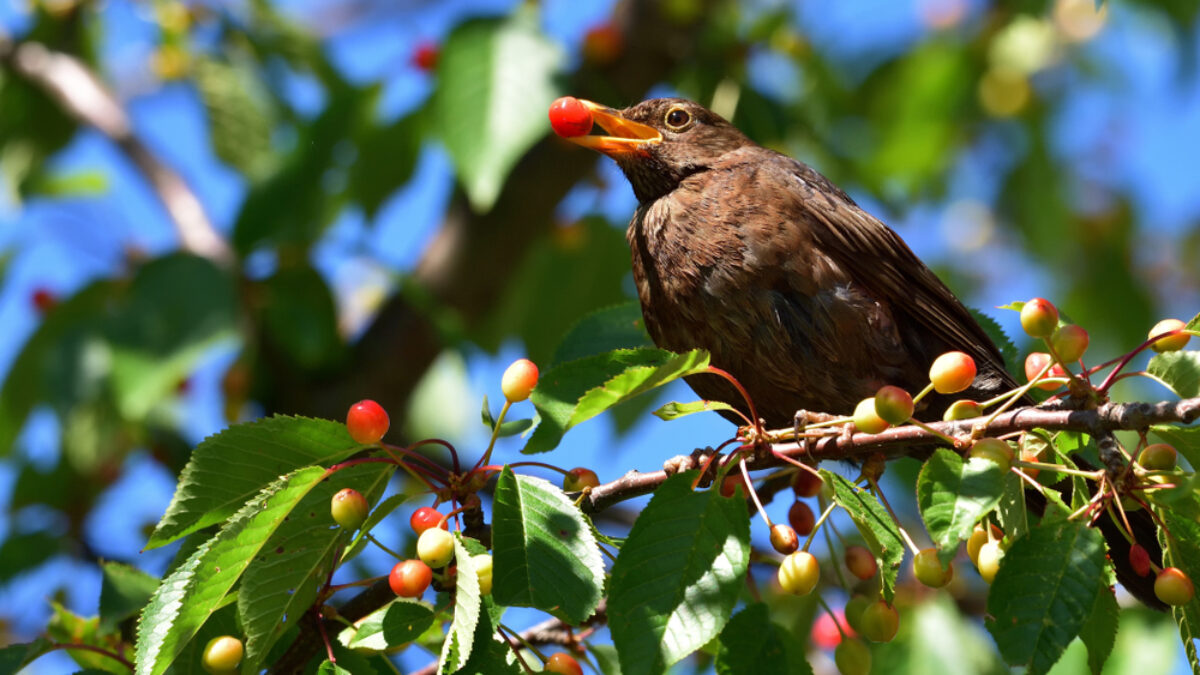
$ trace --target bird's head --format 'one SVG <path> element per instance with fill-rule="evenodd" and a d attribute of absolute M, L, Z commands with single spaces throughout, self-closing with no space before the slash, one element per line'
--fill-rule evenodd
<path fill-rule="evenodd" d="M 605 135 L 584 135 L 567 138 L 572 142 L 604 153 L 615 160 L 630 182 L 639 201 L 645 203 L 656 199 L 674 190 L 683 179 L 692 174 L 705 170 L 725 154 L 752 143 L 749 139 L 724 118 L 689 100 L 677 98 L 661 98 L 644 101 L 623 110 L 616 110 L 587 100 L 579 100 L 590 112 L 595 123 L 605 131 Z"/>

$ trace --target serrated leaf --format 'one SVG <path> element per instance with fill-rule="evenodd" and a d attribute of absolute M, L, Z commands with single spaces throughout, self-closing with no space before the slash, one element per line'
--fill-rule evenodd
<path fill-rule="evenodd" d="M 114 629 L 118 623 L 138 613 L 147 603 L 160 583 L 159 579 L 127 564 L 109 561 L 101 561 L 102 580 L 99 604 L 99 609 L 102 629 L 109 630 Z"/>
<path fill-rule="evenodd" d="M 820 473 L 825 483 L 833 488 L 833 500 L 846 511 L 876 559 L 881 577 L 883 598 L 891 603 L 895 593 L 895 583 L 905 552 L 898 526 L 875 496 L 868 491 L 859 489 L 844 477 L 822 469 Z"/>
<path fill-rule="evenodd" d="M 1152 425 L 1149 430 L 1162 441 L 1171 444 L 1187 461 L 1193 470 L 1200 470 L 1200 426 L 1194 427 L 1187 427 L 1172 425 Z"/>
<path fill-rule="evenodd" d="M 480 619 L 481 605 L 481 595 L 476 567 L 460 533 L 454 532 L 455 563 L 457 570 L 454 615 L 439 658 L 438 673 L 452 673 L 462 668 L 470 657 L 474 646 L 475 630 Z"/>
<path fill-rule="evenodd" d="M 997 505 L 997 518 L 1000 528 L 1010 537 L 1014 539 L 1022 537 L 1028 532 L 1029 528 L 1023 480 L 1013 472 L 1009 472 L 1004 478 L 1004 490 L 1001 498 Z"/>
<path fill-rule="evenodd" d="M 720 646 L 715 661 L 717 675 L 802 675 L 813 672 L 793 641 L 771 622 L 768 607 L 760 602 L 748 606 L 732 617 L 719 636 Z"/>
<path fill-rule="evenodd" d="M 327 580 L 337 550 L 347 543 L 352 534 L 333 521 L 329 505 L 334 494 L 344 488 L 357 489 L 370 503 L 379 497 L 396 467 L 390 464 L 366 463 L 339 470 L 335 480 L 322 481 L 296 503 L 291 514 L 283 520 L 244 572 L 238 592 L 238 613 L 245 638 L 243 668 L 257 671 L 267 658 L 272 647 L 290 627 L 296 624 L 314 601 L 320 588 Z"/>
<path fill-rule="evenodd" d="M 160 585 L 143 611 L 138 625 L 136 675 L 159 675 L 167 669 L 180 651 L 222 602 L 257 553 L 301 499 L 325 477 L 325 469 L 311 466 L 299 469 L 274 481 L 242 506 L 214 537 L 204 543 Z"/>
<path fill-rule="evenodd" d="M 654 346 L 644 326 L 640 302 L 633 301 L 597 310 L 585 316 L 570 328 L 557 347 L 551 366 L 617 349 L 633 349 Z"/>
<path fill-rule="evenodd" d="M 349 648 L 380 651 L 401 646 L 417 639 L 432 625 L 435 617 L 434 607 L 417 599 L 397 598 L 386 606 L 368 616 L 354 627 L 347 627 L 339 636 L 339 641 Z"/>
<path fill-rule="evenodd" d="M 1163 510 L 1162 515 L 1166 529 L 1159 528 L 1159 538 L 1164 550 L 1164 565 L 1180 568 L 1194 582 L 1200 578 L 1200 523 L 1185 516 L 1181 516 L 1169 510 Z M 1200 637 L 1200 596 L 1194 596 L 1186 605 L 1171 607 L 1171 613 L 1178 627 L 1181 640 L 1189 663 L 1194 673 L 1200 672 L 1200 656 L 1198 656 L 1197 641 Z M 1171 532 L 1171 538 L 1166 537 L 1166 531 Z"/>
<path fill-rule="evenodd" d="M 130 650 L 118 631 L 101 629 L 98 617 L 82 617 L 67 609 L 57 602 L 51 601 L 53 613 L 46 627 L 46 636 L 57 642 L 86 645 L 117 654 L 125 658 L 131 657 Z M 88 650 L 68 650 L 69 657 L 83 668 L 116 675 L 127 675 L 128 667 L 107 655 Z"/>
<path fill-rule="evenodd" d="M 691 485 L 697 473 L 684 472 L 668 478 L 658 489 L 633 526 L 611 572 L 608 606 L 609 623 L 624 675 L 657 674 L 717 637 L 730 615 L 742 588 L 749 559 L 749 520 L 743 499 L 722 498 L 717 490 L 693 491 Z"/>
<path fill-rule="evenodd" d="M 1101 533 L 1081 523 L 1064 520 L 1049 522 L 1044 520 L 1025 537 L 1017 540 L 1006 553 L 989 593 L 986 624 L 1007 663 L 1013 666 L 1026 666 L 1031 674 L 1045 673 L 1054 665 L 1068 645 L 1080 632 L 1095 604 L 1097 590 L 1104 583 L 1105 545 Z"/>
<path fill-rule="evenodd" d="M 701 372 L 708 367 L 709 354 L 701 349 L 679 354 L 660 349 L 640 349 L 636 350 L 619 350 L 562 364 L 551 369 L 541 377 L 530 398 L 537 409 L 541 420 L 522 453 L 528 454 L 546 452 L 556 447 L 565 432 L 574 426 L 628 399 L 689 374 Z"/>
<path fill-rule="evenodd" d="M 1113 592 L 1107 585 L 1101 584 L 1097 592 L 1095 601 L 1086 621 L 1080 630 L 1079 637 L 1088 649 L 1088 665 L 1093 675 L 1099 675 L 1113 649 L 1117 634 L 1120 610 Z"/>
<path fill-rule="evenodd" d="M 146 549 L 157 548 L 205 527 L 221 522 L 235 512 L 250 498 L 279 477 L 301 467 L 344 459 L 362 448 L 352 440 L 343 424 L 326 420 L 284 416 L 276 416 L 230 427 L 202 442 L 193 452 L 181 475 L 171 502 L 147 544 Z"/>
<path fill-rule="evenodd" d="M 704 412 L 724 410 L 734 410 L 733 406 L 723 402 L 717 401 L 702 400 L 686 403 L 668 402 L 652 413 L 665 421 L 670 421 L 699 412 Z"/>
<path fill-rule="evenodd" d="M 341 667 L 339 665 L 328 660 L 322 662 L 317 671 L 318 675 L 354 675 L 352 672 Z"/>
<path fill-rule="evenodd" d="M 1191 350 L 1185 351 L 1167 352 L 1156 355 L 1149 362 L 1146 369 L 1147 373 L 1156 378 L 1181 398 L 1191 398 L 1200 395 L 1200 352 Z"/>
<path fill-rule="evenodd" d="M 959 542 L 969 537 L 976 522 L 998 504 L 1004 491 L 1005 473 L 995 462 L 980 458 L 963 459 L 958 453 L 940 447 L 923 464 L 916 486 L 917 502 L 922 518 L 931 537 L 938 548 L 938 556 L 944 567 L 957 555 Z"/>
<path fill-rule="evenodd" d="M 1001 353 L 1006 368 L 1011 372 L 1016 372 L 1021 369 L 1018 360 L 1018 350 L 1010 338 L 993 318 L 974 308 L 968 308 L 970 313 Z"/>
<path fill-rule="evenodd" d="M 525 672 L 517 662 L 513 650 L 500 637 L 497 632 L 501 610 L 492 600 L 490 596 L 485 595 L 482 599 L 482 609 L 475 633 L 473 650 L 470 657 L 457 672 L 462 675 L 520 675 Z"/>
<path fill-rule="evenodd" d="M 510 170 L 519 158 L 550 129 L 546 112 L 557 94 L 552 78 L 563 62 L 562 50 L 542 35 L 530 12 L 519 12 L 507 20 L 476 20 L 463 22 L 447 37 L 439 53 L 436 86 L 430 104 L 434 132 L 446 147 L 473 208 L 479 212 L 486 212 L 492 207 Z"/>
<path fill-rule="evenodd" d="M 493 595 L 497 604 L 530 607 L 549 612 L 577 626 L 591 616 L 601 600 L 604 582 L 604 563 L 588 522 L 578 507 L 559 489 L 544 479 L 515 474 L 507 465 L 501 473 L 495 491 L 493 516 L 494 582 Z"/>
<path fill-rule="evenodd" d="M 622 675 L 619 660 L 619 656 L 615 648 L 609 644 L 591 644 L 587 647 L 589 652 L 594 659 L 602 675 Z"/>

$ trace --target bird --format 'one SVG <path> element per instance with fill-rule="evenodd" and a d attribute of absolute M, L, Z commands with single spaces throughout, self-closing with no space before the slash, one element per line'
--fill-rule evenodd
<path fill-rule="evenodd" d="M 627 230 L 633 274 L 646 328 L 655 345 L 676 352 L 699 348 L 709 351 L 712 365 L 733 375 L 748 393 L 761 420 L 770 428 L 791 426 L 799 410 L 845 415 L 885 384 L 919 392 L 929 381 L 929 365 L 944 351 L 962 351 L 974 359 L 978 372 L 968 390 L 952 395 L 934 394 L 923 400 L 916 416 L 938 417 L 956 399 L 985 400 L 1019 386 L 1007 370 L 1001 352 L 968 309 L 892 229 L 860 207 L 847 193 L 807 164 L 756 143 L 723 117 L 690 100 L 657 97 L 620 110 L 578 99 L 604 134 L 588 134 L 590 122 L 565 138 L 614 159 L 631 186 L 638 203 Z M 1161 608 L 1150 579 L 1136 576 L 1128 562 L 1128 545 L 1114 524 L 1100 519 L 1121 582 L 1144 603 Z M 701 398 L 726 402 L 747 416 L 751 412 L 736 389 L 722 378 L 693 374 L 686 381 Z M 1140 539 L 1159 558 L 1153 521 L 1139 519 Z M 735 424 L 742 417 L 726 411 Z"/>

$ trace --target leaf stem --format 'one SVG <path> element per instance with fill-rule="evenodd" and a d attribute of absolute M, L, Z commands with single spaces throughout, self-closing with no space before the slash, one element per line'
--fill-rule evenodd
<path fill-rule="evenodd" d="M 513 402 L 506 399 L 504 404 L 494 424 L 487 448 L 484 454 L 476 464 L 475 468 L 488 463 L 505 417 Z"/>
<path fill-rule="evenodd" d="M 822 525 L 836 506 L 836 503 L 831 502 L 824 510 L 819 518 L 814 525 L 812 530 L 807 537 L 803 546 L 800 550 L 807 551 L 811 544 L 818 530 L 820 530 Z"/>

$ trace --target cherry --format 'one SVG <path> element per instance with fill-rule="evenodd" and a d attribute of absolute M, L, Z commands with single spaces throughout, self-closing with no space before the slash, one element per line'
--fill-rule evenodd
<path fill-rule="evenodd" d="M 879 417 L 891 424 L 897 425 L 906 423 L 912 416 L 914 409 L 912 396 L 902 388 L 890 385 L 886 385 L 877 391 L 874 401 L 875 410 Z"/>
<path fill-rule="evenodd" d="M 1191 336 L 1185 332 L 1168 337 L 1161 338 L 1152 343 L 1151 348 L 1157 352 L 1163 352 L 1178 351 L 1187 345 Z M 1182 321 L 1177 319 L 1164 319 L 1155 325 L 1148 334 L 1148 338 L 1167 332 L 1185 328 L 1186 324 Z"/>
<path fill-rule="evenodd" d="M 493 575 L 493 559 L 491 555 L 483 553 L 471 557 L 471 559 L 475 566 L 477 573 L 479 584 L 481 594 L 490 594 L 492 589 Z"/>
<path fill-rule="evenodd" d="M 410 526 L 418 536 L 430 528 L 439 527 L 444 530 L 448 530 L 448 523 L 443 519 L 443 515 L 436 509 L 429 507 L 423 507 L 416 509 L 410 518 Z"/>
<path fill-rule="evenodd" d="M 988 535 L 982 523 L 977 523 L 974 528 L 967 542 L 967 550 L 969 558 L 972 562 L 978 566 L 978 558 L 980 549 L 988 540 Z M 999 540 L 1003 538 L 1003 533 L 996 525 L 991 525 L 992 539 Z"/>
<path fill-rule="evenodd" d="M 724 497 L 729 498 L 734 496 L 738 487 L 740 486 L 744 495 L 748 495 L 748 491 L 743 477 L 740 472 L 736 471 L 726 475 L 721 484 L 720 489 L 720 494 Z"/>
<path fill-rule="evenodd" d="M 838 670 L 841 675 L 867 675 L 871 670 L 871 653 L 866 644 L 858 640 L 844 640 L 835 648 L 834 659 Z"/>
<path fill-rule="evenodd" d="M 788 512 L 788 521 L 792 528 L 798 536 L 808 536 L 812 532 L 815 525 L 815 517 L 813 512 L 807 503 L 798 500 L 793 503 Z"/>
<path fill-rule="evenodd" d="M 1129 563 L 1134 572 L 1140 576 L 1145 577 L 1151 572 L 1151 563 L 1149 555 L 1146 549 L 1139 544 L 1135 543 L 1131 545 L 1129 552 Z"/>
<path fill-rule="evenodd" d="M 432 568 L 442 568 L 454 558 L 454 543 L 453 536 L 448 531 L 437 528 L 428 528 L 418 537 L 417 546 L 417 553 L 419 558 Z"/>
<path fill-rule="evenodd" d="M 592 27 L 585 34 L 582 49 L 584 60 L 589 63 L 602 66 L 610 64 L 620 56 L 623 50 L 623 37 L 619 30 L 611 23 L 605 22 Z"/>
<path fill-rule="evenodd" d="M 1148 470 L 1168 471 L 1175 468 L 1177 459 L 1177 450 L 1172 446 L 1165 443 L 1157 443 L 1146 446 L 1139 454 L 1137 460 L 1138 464 Z"/>
<path fill-rule="evenodd" d="M 230 635 L 225 635 L 214 638 L 208 642 L 202 653 L 202 666 L 208 673 L 221 674 L 234 673 L 244 654 L 244 647 L 242 641 Z"/>
<path fill-rule="evenodd" d="M 930 369 L 929 375 L 936 391 L 943 394 L 957 393 L 968 388 L 974 380 L 977 372 L 976 365 L 972 357 L 962 352 L 953 351 L 942 354 L 935 360 Z"/>
<path fill-rule="evenodd" d="M 953 577 L 953 564 L 948 564 L 945 568 L 941 565 L 936 548 L 925 548 L 915 555 L 913 563 L 914 576 L 924 585 L 934 588 L 941 588 L 950 582 Z"/>
<path fill-rule="evenodd" d="M 349 530 L 357 529 L 366 520 L 369 510 L 369 505 L 365 497 L 359 492 L 351 488 L 345 488 L 336 493 L 331 500 L 331 513 L 334 520 L 342 527 Z"/>
<path fill-rule="evenodd" d="M 587 134 L 592 130 L 593 120 L 590 110 L 576 98 L 567 96 L 557 99 L 551 106 L 549 110 L 549 117 L 552 128 L 557 135 L 566 138 L 582 136 Z"/>
<path fill-rule="evenodd" d="M 1050 341 L 1056 352 L 1064 364 L 1076 362 L 1082 357 L 1088 347 L 1089 337 L 1086 330 L 1075 324 L 1067 324 L 1060 327 L 1052 334 Z"/>
<path fill-rule="evenodd" d="M 1006 472 L 1011 468 L 1014 453 L 1010 445 L 1005 441 L 995 438 L 988 437 L 976 440 L 972 445 L 969 451 L 969 457 L 986 459 L 997 464 Z"/>
<path fill-rule="evenodd" d="M 1004 551 L 999 540 L 993 540 L 983 543 L 979 550 L 976 558 L 976 562 L 979 573 L 983 580 L 990 585 L 994 579 L 998 571 L 1002 559 L 1004 555 Z"/>
<path fill-rule="evenodd" d="M 564 652 L 556 652 L 547 659 L 544 667 L 543 672 L 548 673 L 554 673 L 560 675 L 582 675 L 582 669 L 578 662 L 570 655 Z"/>
<path fill-rule="evenodd" d="M 425 72 L 432 72 L 436 67 L 439 56 L 439 47 L 434 41 L 422 41 L 413 52 L 412 59 L 412 64 L 419 69 Z"/>
<path fill-rule="evenodd" d="M 565 492 L 576 492 L 581 491 L 586 487 L 595 488 L 599 486 L 600 482 L 596 473 L 589 469 L 582 467 L 576 467 L 567 472 L 564 476 L 562 487 Z"/>
<path fill-rule="evenodd" d="M 389 585 L 395 594 L 401 597 L 412 598 L 420 597 L 432 582 L 432 570 L 428 565 L 420 560 L 409 559 L 396 564 L 391 571 L 388 579 Z"/>
<path fill-rule="evenodd" d="M 1020 313 L 1020 320 L 1022 327 L 1029 336 L 1035 338 L 1045 338 L 1053 334 L 1058 324 L 1059 314 L 1057 308 L 1048 300 L 1041 298 L 1034 298 L 1025 303 Z"/>
<path fill-rule="evenodd" d="M 864 637 L 873 642 L 890 642 L 895 636 L 898 630 L 899 622 L 899 616 L 897 610 L 890 604 L 881 599 L 868 605 L 863 611 L 860 622 L 862 628 L 861 632 Z"/>
<path fill-rule="evenodd" d="M 888 422 L 878 415 L 876 411 L 875 402 L 875 398 L 866 398 L 859 402 L 853 414 L 853 421 L 855 426 L 859 432 L 870 434 L 877 434 L 887 429 L 889 425 Z"/>
<path fill-rule="evenodd" d="M 1022 447 L 1019 453 L 1019 459 L 1024 462 L 1042 462 L 1044 461 L 1039 452 L 1032 448 L 1026 447 Z M 1040 469 L 1036 468 L 1022 467 L 1022 471 L 1031 478 L 1036 478 L 1040 472 Z"/>
<path fill-rule="evenodd" d="M 770 530 L 770 541 L 774 549 L 778 552 L 785 555 L 795 552 L 799 548 L 799 544 L 797 532 L 790 526 L 782 524 L 774 524 Z"/>
<path fill-rule="evenodd" d="M 351 436 L 358 444 L 374 444 L 379 442 L 388 429 L 390 422 L 387 414 L 379 404 L 372 400 L 367 399 L 358 402 L 351 406 L 347 415 L 346 425 Z"/>
<path fill-rule="evenodd" d="M 791 485 L 793 490 L 797 497 L 804 498 L 810 498 L 819 494 L 824 484 L 824 482 L 820 476 L 812 471 L 801 469 L 794 474 Z"/>
<path fill-rule="evenodd" d="M 811 592 L 818 582 L 820 573 L 818 561 L 814 556 L 806 551 L 797 551 L 786 556 L 779 569 L 777 575 L 780 585 L 785 591 L 798 595 L 805 595 Z"/>
<path fill-rule="evenodd" d="M 35 288 L 31 296 L 31 302 L 34 308 L 40 313 L 44 314 L 51 310 L 58 302 L 57 296 L 51 291 L 44 287 Z"/>
<path fill-rule="evenodd" d="M 842 640 L 842 634 L 839 630 L 838 624 L 846 625 L 844 614 L 841 610 L 836 610 L 833 615 L 826 612 L 820 612 L 814 621 L 811 631 L 812 642 L 822 649 L 834 649 Z M 846 626 L 848 637 L 855 637 L 854 631 Z"/>
<path fill-rule="evenodd" d="M 982 412 L 982 407 L 978 402 L 964 399 L 953 402 L 943 414 L 943 420 L 949 421 L 969 419 L 981 416 Z"/>
<path fill-rule="evenodd" d="M 1164 568 L 1157 576 L 1154 585 L 1154 591 L 1157 598 L 1166 604 L 1174 606 L 1184 605 L 1192 600 L 1194 593 L 1194 585 L 1190 578 L 1181 569 L 1174 567 Z"/>
<path fill-rule="evenodd" d="M 855 595 L 848 600 L 844 608 L 844 615 L 849 628 L 856 633 L 861 633 L 861 616 L 866 607 L 874 601 L 873 599 L 863 595 Z"/>
<path fill-rule="evenodd" d="M 1031 381 L 1040 374 L 1045 367 L 1052 359 L 1051 354 L 1044 352 L 1032 352 L 1026 357 L 1024 368 L 1027 381 Z M 1058 389 L 1061 385 L 1057 382 L 1043 382 L 1033 385 L 1037 388 L 1048 391 L 1052 391 Z M 1065 377 L 1065 373 L 1057 363 L 1044 377 L 1052 377 L 1057 376 L 1055 370 L 1058 369 Z"/>
<path fill-rule="evenodd" d="M 533 362 L 527 359 L 518 359 L 507 368 L 502 377 L 501 386 L 502 391 L 508 401 L 513 403 L 526 400 L 538 382 L 538 368 Z"/>
<path fill-rule="evenodd" d="M 868 580 L 874 577 L 878 570 L 877 562 L 873 554 L 866 547 L 858 545 L 851 545 L 846 548 L 844 556 L 845 563 L 851 574 L 862 580 Z"/>

